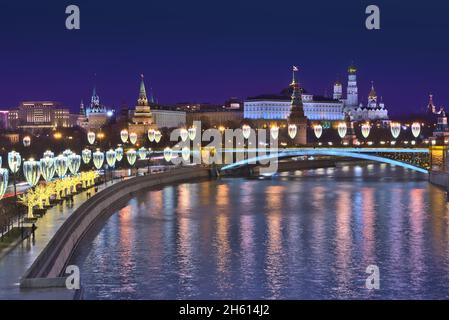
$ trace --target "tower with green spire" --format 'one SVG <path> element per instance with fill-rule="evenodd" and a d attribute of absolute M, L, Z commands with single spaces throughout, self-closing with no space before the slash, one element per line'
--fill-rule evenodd
<path fill-rule="evenodd" d="M 293 69 L 292 81 L 291 85 L 292 89 L 291 104 L 291 111 L 288 120 L 289 125 L 294 124 L 297 128 L 297 133 L 294 139 L 294 145 L 303 145 L 307 144 L 307 119 L 304 113 L 302 98 L 302 94 L 301 90 L 296 74 L 298 72 L 298 68 L 294 66 Z"/>
<path fill-rule="evenodd" d="M 153 129 L 156 127 L 154 123 L 150 105 L 147 96 L 144 80 L 144 76 L 142 73 L 141 78 L 138 100 L 132 119 L 132 121 L 129 125 L 129 131 L 137 134 L 140 140 L 145 136 L 146 136 L 148 129 Z"/>

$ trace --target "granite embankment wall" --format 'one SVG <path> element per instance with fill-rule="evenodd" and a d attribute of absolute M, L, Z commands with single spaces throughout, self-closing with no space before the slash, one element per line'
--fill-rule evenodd
<path fill-rule="evenodd" d="M 136 193 L 149 188 L 160 187 L 169 184 L 184 182 L 193 181 L 210 177 L 210 170 L 202 167 L 191 167 L 189 168 L 181 168 L 166 172 L 152 175 L 137 177 L 122 181 L 115 184 L 96 194 L 80 206 L 65 222 L 50 241 L 45 248 L 24 275 L 21 281 L 21 287 L 25 288 L 58 286 L 61 282 L 66 265 L 81 239 L 95 223 L 100 218 L 104 215 L 110 213 L 113 209 L 122 205 Z"/>
<path fill-rule="evenodd" d="M 449 172 L 434 171 L 430 171 L 429 174 L 429 181 L 434 184 L 443 188 L 448 191 L 449 191 Z"/>

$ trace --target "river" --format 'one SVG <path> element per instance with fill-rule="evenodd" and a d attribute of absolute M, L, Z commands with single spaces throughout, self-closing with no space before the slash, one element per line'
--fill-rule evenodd
<path fill-rule="evenodd" d="M 390 298 L 398 299 L 449 298 L 449 210 L 445 192 L 429 184 L 426 175 L 385 164 L 362 165 L 344 165 L 334 168 L 308 170 L 284 173 L 269 179 L 224 178 L 219 180 L 180 184 L 142 193 L 129 201 L 126 206 L 112 214 L 104 223 L 86 236 L 75 253 L 71 263 L 80 266 L 84 299 L 345 299 Z M 379 267 L 379 289 L 367 289 L 365 283 L 369 275 L 366 270 L 370 264 Z"/>

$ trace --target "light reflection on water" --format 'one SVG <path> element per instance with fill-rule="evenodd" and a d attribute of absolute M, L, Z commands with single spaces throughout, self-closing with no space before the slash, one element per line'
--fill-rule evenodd
<path fill-rule="evenodd" d="M 173 186 L 140 194 L 108 219 L 98 234 L 92 233 L 84 240 L 72 263 L 80 265 L 85 298 L 186 299 L 238 299 L 399 298 L 449 298 L 449 211 L 444 191 L 428 184 L 426 176 L 400 168 L 383 165 L 345 166 L 339 168 L 308 170 L 280 175 L 271 179 L 226 179 Z M 366 268 L 370 263 L 380 267 L 380 291 L 370 291 L 365 288 Z"/>

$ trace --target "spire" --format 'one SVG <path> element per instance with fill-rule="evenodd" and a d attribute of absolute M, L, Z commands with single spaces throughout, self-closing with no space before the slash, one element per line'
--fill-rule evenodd
<path fill-rule="evenodd" d="M 84 106 L 83 100 L 81 100 L 80 107 L 80 115 L 84 115 L 85 117 L 86 113 Z"/>
<path fill-rule="evenodd" d="M 430 113 L 436 113 L 436 108 L 433 101 L 433 94 L 429 94 L 429 102 L 427 108 L 427 112 Z"/>
<path fill-rule="evenodd" d="M 138 101 L 138 105 L 141 106 L 148 106 L 148 101 L 147 97 L 146 92 L 144 81 L 144 76 L 145 75 L 141 74 L 141 80 L 139 96 Z"/>
<path fill-rule="evenodd" d="M 150 88 L 150 100 L 149 98 L 150 103 L 154 104 L 155 102 L 153 91 L 153 90 L 154 89 Z"/>
<path fill-rule="evenodd" d="M 371 81 L 371 90 L 368 97 L 368 100 L 375 100 L 377 99 L 377 95 L 374 88 L 374 83 L 375 82 Z"/>

